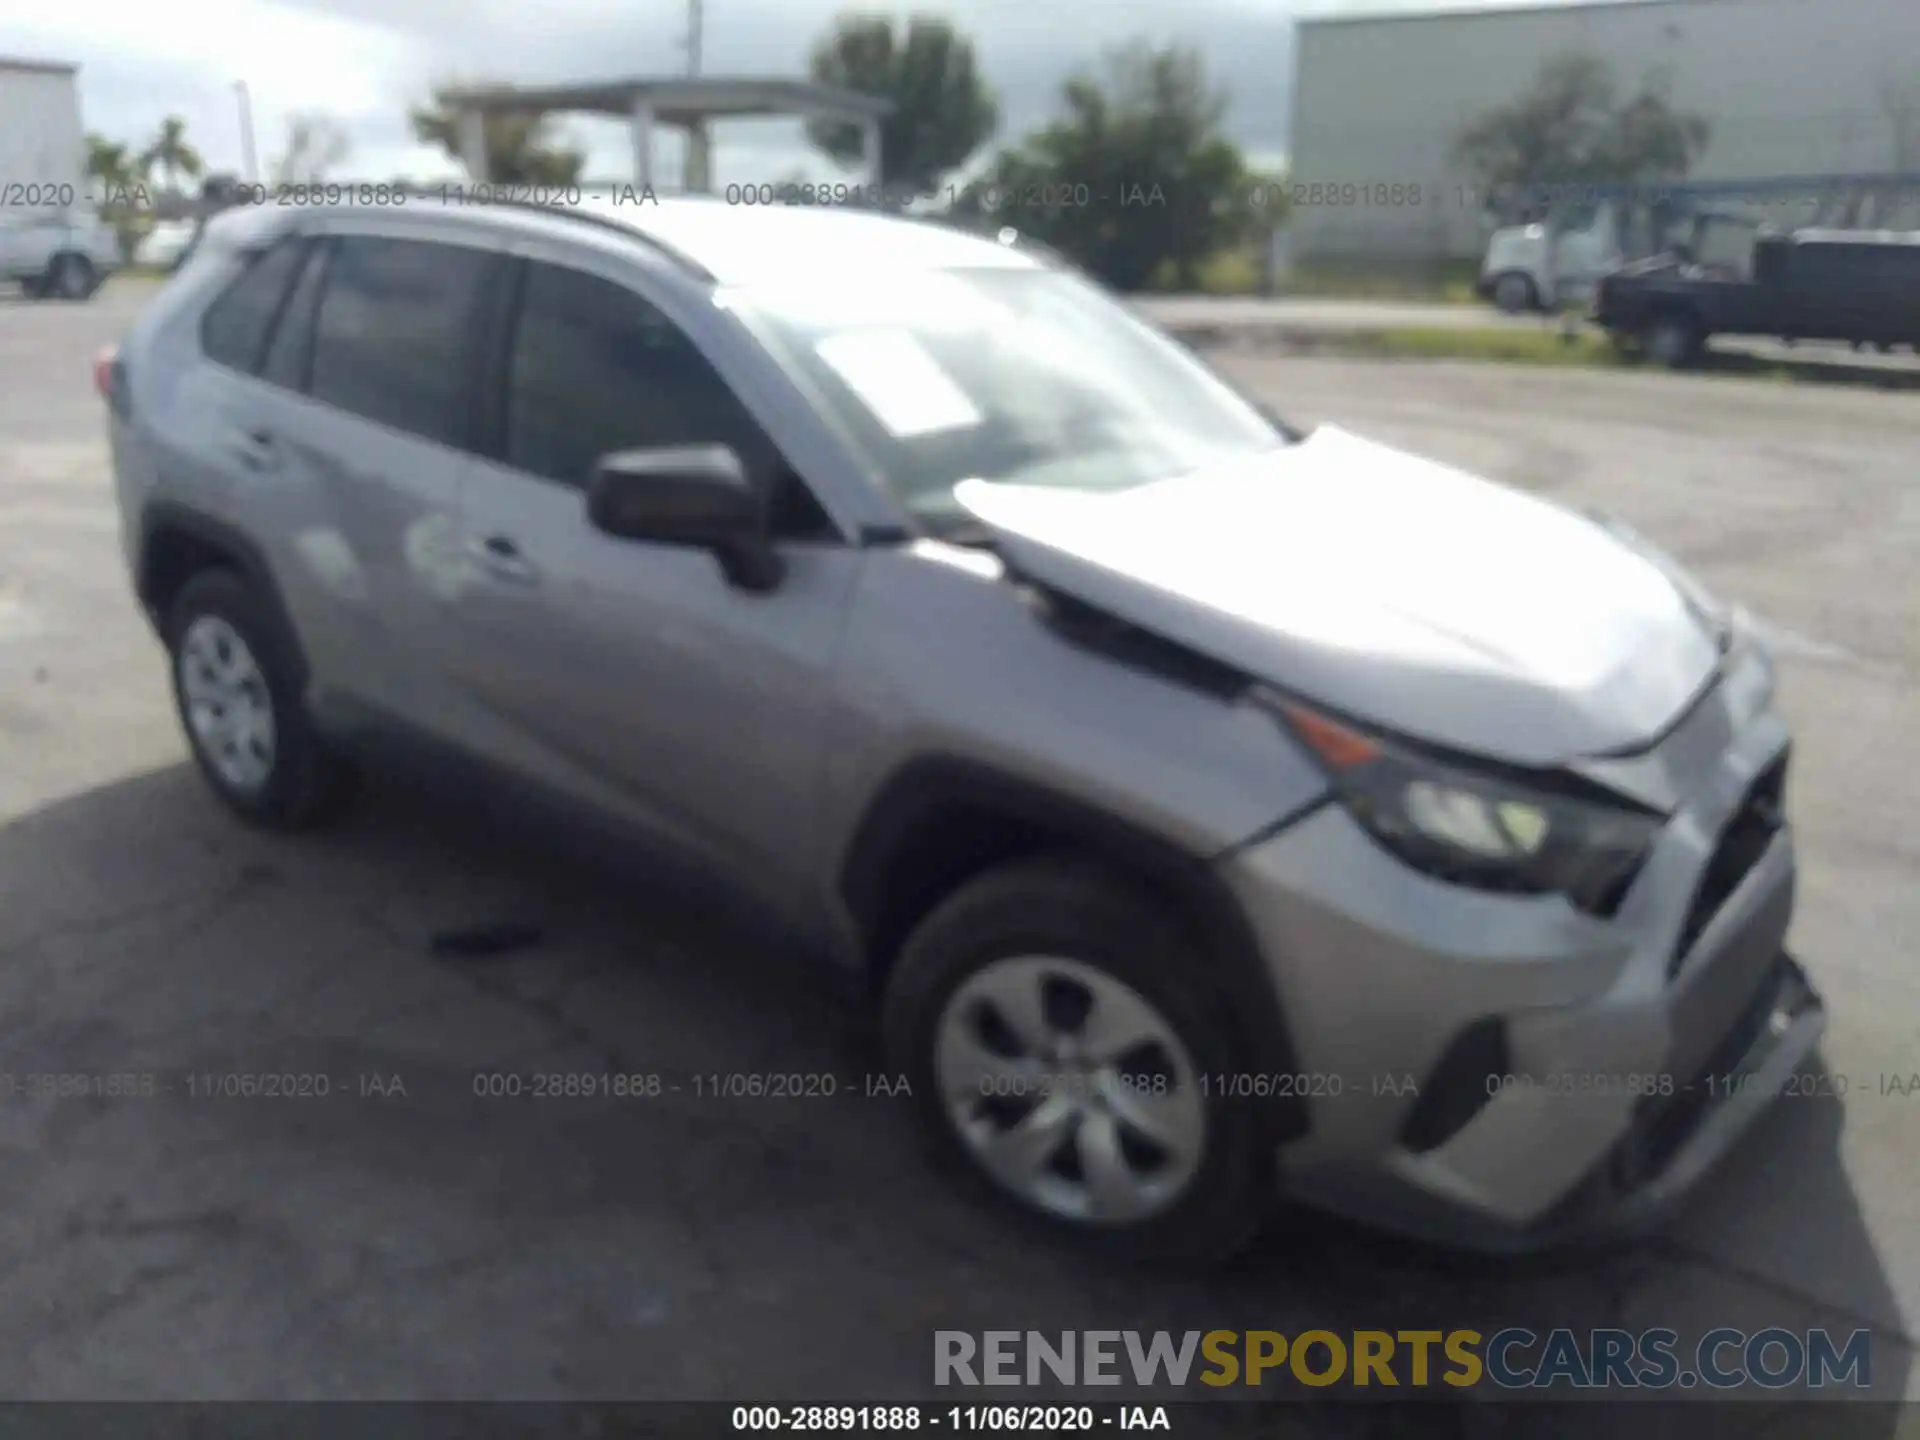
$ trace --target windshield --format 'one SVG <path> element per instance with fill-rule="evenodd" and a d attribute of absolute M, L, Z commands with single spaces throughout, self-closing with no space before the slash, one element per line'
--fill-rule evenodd
<path fill-rule="evenodd" d="M 728 300 L 756 317 L 777 355 L 815 390 L 907 507 L 924 520 L 935 522 L 962 514 L 952 491 L 964 479 L 1098 491 L 1128 489 L 1285 443 L 1286 438 L 1248 402 L 1175 345 L 1138 322 L 1094 287 L 1062 271 L 980 268 L 814 281 L 789 293 L 762 289 Z"/>

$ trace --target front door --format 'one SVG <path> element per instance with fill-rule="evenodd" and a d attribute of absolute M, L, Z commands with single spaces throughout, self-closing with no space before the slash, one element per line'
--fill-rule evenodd
<path fill-rule="evenodd" d="M 693 342 L 620 273 L 531 258 L 526 262 L 508 335 L 495 455 L 471 468 L 462 486 L 459 521 L 465 568 L 450 661 L 491 741 L 524 769 L 635 820 L 719 868 L 757 880 L 776 903 L 799 895 L 833 695 L 835 653 L 859 565 L 749 412 Z M 597 457 L 620 449 L 701 443 L 734 446 L 754 480 L 778 496 L 775 531 L 788 567 L 784 583 L 764 594 L 731 586 L 711 553 L 689 547 L 615 539 L 589 526 L 583 489 Z"/>
<path fill-rule="evenodd" d="M 1583 303 L 1591 298 L 1600 278 L 1621 263 L 1620 237 L 1615 221 L 1615 207 L 1609 203 L 1583 203 L 1572 206 L 1557 219 L 1552 252 L 1554 303 L 1562 305 Z"/>

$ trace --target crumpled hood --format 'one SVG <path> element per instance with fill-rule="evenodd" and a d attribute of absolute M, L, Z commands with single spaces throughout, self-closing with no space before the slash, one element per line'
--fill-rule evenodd
<path fill-rule="evenodd" d="M 1660 732 L 1708 681 L 1720 654 L 1712 629 L 1658 564 L 1582 514 L 1325 425 L 1297 444 L 1135 490 L 1106 494 L 968 481 L 955 497 L 993 533 L 1012 571 L 1283 688 L 1402 734 L 1519 764 L 1541 765 L 1631 748 Z"/>

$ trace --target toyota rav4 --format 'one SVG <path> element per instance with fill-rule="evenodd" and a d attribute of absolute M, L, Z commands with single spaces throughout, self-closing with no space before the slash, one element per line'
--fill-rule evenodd
<path fill-rule="evenodd" d="M 863 991 L 936 1151 L 985 1192 L 1103 1245 L 1160 1254 L 1231 1249 L 1279 1194 L 1466 1247 L 1524 1248 L 1644 1227 L 1724 1152 L 1817 1042 L 1823 1008 L 1785 949 L 1796 862 L 1782 807 L 1789 744 L 1757 630 L 1629 530 L 1323 425 L 1304 432 L 1278 420 L 1059 260 L 1022 243 L 869 212 L 740 208 L 691 197 L 638 206 L 234 210 L 212 221 L 191 259 L 99 365 L 132 584 L 164 645 L 187 742 L 213 791 L 248 821 L 295 827 L 332 813 L 376 738 L 419 735 L 614 824 L 635 846 L 721 878 Z"/>

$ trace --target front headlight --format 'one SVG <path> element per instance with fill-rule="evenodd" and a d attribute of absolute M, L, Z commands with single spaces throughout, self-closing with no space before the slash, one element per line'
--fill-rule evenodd
<path fill-rule="evenodd" d="M 1629 805 L 1584 798 L 1473 769 L 1469 762 L 1444 761 L 1382 739 L 1278 694 L 1262 690 L 1255 695 L 1325 766 L 1341 803 L 1373 839 L 1410 865 L 1441 880 L 1482 890 L 1531 894 L 1559 893 L 1588 914 L 1609 915 L 1616 909 L 1662 826 L 1662 816 Z"/>

